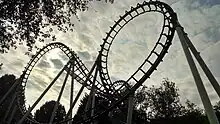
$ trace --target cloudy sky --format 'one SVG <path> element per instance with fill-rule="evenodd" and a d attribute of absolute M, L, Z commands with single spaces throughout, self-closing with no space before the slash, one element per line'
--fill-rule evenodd
<path fill-rule="evenodd" d="M 219 51 L 220 47 L 220 0 L 162 0 L 171 6 L 177 14 L 179 21 L 189 36 L 191 40 L 198 50 L 208 66 L 211 70 L 219 83 L 220 81 L 220 55 Z M 66 33 L 55 32 L 58 41 L 63 43 L 73 49 L 84 62 L 89 69 L 97 56 L 99 50 L 102 43 L 102 39 L 107 35 L 104 33 L 109 31 L 109 26 L 113 25 L 115 20 L 119 19 L 119 15 L 123 15 L 125 10 L 129 10 L 131 6 L 136 6 L 137 2 L 142 3 L 142 0 L 115 0 L 114 4 L 108 4 L 99 1 L 90 3 L 88 12 L 78 13 L 79 20 L 75 19 L 71 20 L 75 23 L 75 31 Z M 141 16 L 131 22 L 123 28 L 114 41 L 108 59 L 108 69 L 112 80 L 117 80 L 121 79 L 125 80 L 133 73 L 146 57 L 152 48 L 159 35 L 163 21 L 163 16 L 157 13 L 148 13 Z M 188 99 L 201 106 L 201 101 L 183 52 L 183 51 L 176 33 L 169 53 L 164 57 L 164 62 L 159 65 L 158 71 L 154 72 L 150 79 L 145 82 L 146 85 L 159 85 L 163 78 L 167 78 L 176 83 L 180 91 L 182 101 Z M 66 62 L 68 58 L 58 50 L 53 50 L 44 56 L 33 70 L 26 86 L 26 91 L 27 105 L 31 105 Z M 12 50 L 7 54 L 0 55 L 0 59 L 4 64 L 0 74 L 1 75 L 8 73 L 15 74 L 18 78 L 22 73 L 22 71 L 29 60 L 29 57 L 24 55 L 27 49 L 20 47 L 15 51 Z M 56 100 L 59 89 L 62 83 L 62 77 L 43 99 L 41 104 L 50 99 Z M 214 104 L 219 99 L 209 82 L 207 80 L 203 73 L 201 75 L 211 100 Z M 67 87 L 64 94 L 65 98 L 61 98 L 61 103 L 68 107 L 69 90 Z M 76 83 L 75 93 L 76 93 L 80 85 Z"/>

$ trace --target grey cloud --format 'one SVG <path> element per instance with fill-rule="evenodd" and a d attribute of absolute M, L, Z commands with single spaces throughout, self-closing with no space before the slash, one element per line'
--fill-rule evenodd
<path fill-rule="evenodd" d="M 219 41 L 220 39 L 220 26 L 216 26 L 218 27 L 214 27 L 209 29 L 204 33 L 207 35 L 209 41 L 206 42 L 214 42 L 215 43 Z"/>
<path fill-rule="evenodd" d="M 26 89 L 29 90 L 38 90 L 42 91 L 45 89 L 43 88 L 42 87 L 39 83 L 38 85 L 38 82 L 35 82 L 38 80 L 29 80 L 26 85 Z M 27 92 L 28 94 L 28 91 Z"/>
<path fill-rule="evenodd" d="M 212 6 L 220 4 L 220 1 L 218 0 L 199 0 L 199 3 L 202 5 L 207 5 Z"/>
<path fill-rule="evenodd" d="M 90 37 L 84 34 L 79 34 L 79 38 L 81 41 L 82 42 L 88 45 L 91 45 L 92 42 L 90 41 Z"/>
<path fill-rule="evenodd" d="M 63 64 L 61 60 L 57 59 L 50 59 L 50 60 L 53 64 L 55 67 L 55 68 L 60 69 L 63 67 Z"/>
<path fill-rule="evenodd" d="M 45 60 L 42 59 L 42 61 L 41 59 L 37 66 L 41 68 L 50 68 L 51 67 L 49 62 Z"/>
<path fill-rule="evenodd" d="M 44 79 L 38 76 L 34 76 L 33 80 L 32 78 L 33 82 L 33 86 L 34 84 L 36 86 L 37 84 L 39 88 L 43 89 L 47 87 L 47 84 L 50 82 L 46 82 L 43 80 Z"/>
<path fill-rule="evenodd" d="M 117 76 L 110 76 L 110 78 L 113 84 L 114 81 L 121 80 L 119 76 L 115 77 Z"/>
<path fill-rule="evenodd" d="M 59 57 L 62 59 L 60 60 L 66 61 L 70 60 L 69 59 L 66 54 L 62 53 L 63 54 L 59 54 Z"/>
<path fill-rule="evenodd" d="M 90 60 L 91 58 L 91 56 L 89 52 L 87 51 L 78 51 L 77 53 L 80 58 L 84 60 Z"/>

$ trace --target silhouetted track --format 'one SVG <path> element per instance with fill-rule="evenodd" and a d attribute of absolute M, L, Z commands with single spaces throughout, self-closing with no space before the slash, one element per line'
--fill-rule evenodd
<path fill-rule="evenodd" d="M 102 45 L 101 44 L 101 49 L 94 65 L 97 67 L 101 80 L 94 79 L 95 83 L 92 82 L 93 77 L 97 77 L 92 74 L 93 69 L 89 70 L 86 67 L 76 54 L 72 50 L 62 43 L 51 43 L 47 45 L 38 51 L 35 56 L 31 59 L 25 68 L 21 77 L 21 81 L 19 89 L 19 95 L 24 97 L 25 88 L 30 74 L 37 62 L 48 52 L 53 49 L 57 48 L 61 50 L 70 60 L 75 57 L 75 62 L 74 66 L 77 67 L 69 74 L 82 85 L 81 89 L 79 91 L 79 95 L 81 94 L 81 90 L 85 87 L 91 91 L 93 83 L 95 87 L 95 93 L 101 95 L 107 99 L 111 101 L 110 107 L 106 108 L 106 110 L 98 113 L 79 122 L 73 123 L 76 124 L 87 123 L 92 121 L 100 116 L 100 115 L 110 111 L 113 109 L 126 99 L 130 94 L 135 92 L 150 76 L 156 69 L 160 63 L 167 52 L 172 42 L 174 36 L 177 20 L 176 15 L 170 6 L 162 2 L 156 1 L 150 1 L 148 2 L 144 2 L 141 4 L 137 4 L 137 7 L 131 7 L 130 11 L 125 11 L 125 14 L 119 18 L 111 28 L 110 26 L 110 30 L 107 34 Z M 112 44 L 117 35 L 126 24 L 143 14 L 149 13 L 150 12 L 154 12 L 162 14 L 164 17 L 164 19 L 161 32 L 153 48 L 150 53 L 145 59 L 144 61 L 130 77 L 125 81 L 120 80 L 118 81 L 112 82 L 109 74 L 107 65 L 108 61 L 108 54 L 110 50 Z M 21 111 L 24 115 L 27 111 L 27 107 L 21 105 L 21 97 L 17 97 L 18 104 Z M 27 118 L 34 123 L 39 123 L 31 118 Z M 69 69 L 66 65 L 65 72 Z M 62 122 L 65 122 L 72 119 L 68 119 Z"/>

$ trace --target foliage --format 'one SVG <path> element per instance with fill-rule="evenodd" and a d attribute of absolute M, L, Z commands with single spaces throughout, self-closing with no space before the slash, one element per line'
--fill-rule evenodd
<path fill-rule="evenodd" d="M 189 115 L 202 116 L 203 111 L 201 108 L 197 107 L 198 106 L 188 100 L 186 102 L 186 106 L 185 115 Z"/>
<path fill-rule="evenodd" d="M 213 107 L 217 117 L 220 122 L 220 101 L 218 101 Z"/>
<path fill-rule="evenodd" d="M 183 105 L 180 102 L 180 100 L 177 87 L 176 87 L 174 82 L 172 82 L 167 79 L 163 80 L 161 85 L 157 88 L 155 86 L 149 87 L 151 88 L 143 87 L 136 95 L 136 99 L 137 97 L 136 103 L 140 108 L 141 109 L 145 111 L 148 111 L 148 118 L 151 119 L 170 118 L 172 118 L 183 115 L 184 109 Z"/>
<path fill-rule="evenodd" d="M 185 123 L 188 123 L 199 124 L 203 123 L 205 118 L 203 114 L 203 110 L 193 103 L 188 100 L 186 102 L 185 112 L 183 116 L 180 118 L 185 120 Z"/>
<path fill-rule="evenodd" d="M 56 102 L 57 101 L 51 101 L 47 102 L 43 105 L 35 112 L 34 119 L 41 123 L 46 123 L 50 121 L 50 118 L 52 114 L 54 106 L 55 106 Z M 66 112 L 64 106 L 59 103 L 58 104 L 58 108 L 57 108 L 53 122 L 59 122 L 63 120 L 64 120 L 65 116 L 66 116 Z"/>
<path fill-rule="evenodd" d="M 80 100 L 80 104 L 78 108 L 77 113 L 74 117 L 73 120 L 73 122 L 77 122 L 81 120 L 83 120 L 83 116 L 85 108 L 86 108 L 86 104 L 88 99 L 88 95 L 86 93 L 85 96 Z"/>
<path fill-rule="evenodd" d="M 152 86 L 150 87 L 143 86 L 142 89 L 138 90 L 135 94 L 134 101 L 134 108 L 132 120 L 132 124 L 172 124 L 183 124 L 187 123 L 192 124 L 209 124 L 208 118 L 204 114 L 203 110 L 188 100 L 186 102 L 186 106 L 183 106 L 180 102 L 179 94 L 178 93 L 178 89 L 175 84 L 167 79 L 165 79 L 159 87 Z M 121 124 L 126 122 L 127 114 L 128 101 L 126 100 L 110 112 L 100 116 L 96 121 L 97 124 L 113 124 L 111 123 L 117 124 Z M 34 116 L 34 119 L 41 123 L 47 123 L 51 116 L 56 101 L 50 101 L 42 105 L 39 110 L 37 110 Z M 15 81 L 15 76 L 6 74 L 0 78 L 0 99 L 5 94 Z M 109 105 L 109 101 L 101 96 L 95 96 L 95 113 L 103 112 Z M 81 101 L 79 107 L 75 116 L 74 117 L 73 122 L 77 122 L 84 119 L 84 112 L 88 99 L 88 95 L 85 95 Z M 63 120 L 66 115 L 65 108 L 59 103 L 58 109 L 55 116 L 54 122 L 58 122 Z M 0 105 L 0 120 L 1 122 L 6 112 L 12 98 L 11 94 L 7 99 L 4 104 Z M 16 123 L 22 117 L 22 113 L 17 110 L 15 115 L 13 118 L 13 122 Z M 220 100 L 214 107 L 217 116 L 220 120 Z M 28 124 L 29 122 L 25 120 L 24 124 Z M 33 118 L 33 116 L 31 115 L 28 117 Z M 89 116 L 92 113 L 88 113 Z M 24 101 L 21 103 L 24 104 Z M 91 109 L 88 110 L 91 112 Z"/>
<path fill-rule="evenodd" d="M 2 122 L 4 117 L 6 113 L 9 109 L 9 105 L 12 104 L 12 105 L 12 107 L 9 112 L 8 118 L 5 118 L 7 119 L 3 121 L 5 121 L 9 120 L 10 114 L 12 114 L 15 108 L 15 113 L 12 119 L 12 123 L 16 123 L 17 121 L 21 119 L 22 115 L 22 114 L 17 105 L 16 104 L 16 98 L 13 104 L 11 103 L 13 102 L 13 98 L 15 94 L 13 94 L 17 91 L 16 90 L 15 88 L 7 97 L 4 101 L 3 104 L 0 105 L 0 122 Z M 7 74 L 3 76 L 0 79 L 0 98 L 1 98 L 8 92 L 11 87 L 15 82 L 16 81 L 16 77 L 13 75 L 11 74 Z M 21 101 L 20 101 L 22 106 L 26 105 L 24 104 L 24 96 L 21 96 Z M 25 124 L 29 124 L 29 122 L 27 121 L 22 122 Z M 31 113 L 29 116 L 30 117 L 32 117 Z"/>
<path fill-rule="evenodd" d="M 1 84 L 0 91 L 0 97 L 1 99 L 6 92 L 7 94 L 7 92 L 13 84 L 15 81 L 15 76 L 13 75 L 9 75 L 7 74 L 3 76 L 0 78 L 0 86 Z"/>
<path fill-rule="evenodd" d="M 85 110 L 86 106 L 89 96 L 90 95 L 85 94 L 85 96 L 80 100 L 80 104 L 76 114 L 75 115 L 73 119 L 73 122 L 77 122 L 83 120 L 84 118 L 85 117 L 91 114 L 90 111 L 91 113 L 91 108 L 88 109 L 88 112 L 85 113 Z M 101 112 L 103 112 L 108 106 L 109 102 L 105 99 L 103 97 L 97 96 L 95 98 L 95 107 L 94 112 L 95 114 Z M 96 120 L 97 122 L 97 124 L 103 124 L 103 123 L 107 124 L 111 124 L 111 122 L 109 120 L 108 113 L 107 113 L 103 115 L 102 115 Z"/>
<path fill-rule="evenodd" d="M 12 47 L 16 48 L 17 44 L 21 44 L 25 43 L 29 48 L 30 52 L 34 46 L 35 42 L 38 41 L 43 42 L 45 38 L 50 38 L 54 41 L 56 39 L 54 35 L 52 37 L 51 33 L 54 29 L 50 27 L 57 27 L 58 30 L 63 32 L 72 31 L 74 25 L 71 21 L 71 18 L 76 15 L 77 11 L 83 11 L 87 10 L 88 6 L 88 2 L 92 0 L 1 0 L 0 5 L 1 6 L 0 11 L 0 52 L 5 53 Z M 108 1 L 113 2 L 113 0 Z"/>
<path fill-rule="evenodd" d="M 3 76 L 0 78 L 0 98 L 2 98 L 7 92 L 13 84 L 15 80 L 15 76 L 13 75 L 9 75 L 7 74 Z M 11 99 L 12 101 L 12 97 L 13 93 L 10 93 L 8 99 L 7 97 L 1 106 L 0 104 L 0 120 L 2 120 L 8 108 L 8 104 L 9 106 Z"/>

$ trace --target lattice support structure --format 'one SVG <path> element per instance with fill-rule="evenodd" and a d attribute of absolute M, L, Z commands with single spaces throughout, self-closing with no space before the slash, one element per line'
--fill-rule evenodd
<path fill-rule="evenodd" d="M 90 123 L 101 116 L 100 115 L 108 113 L 116 107 L 120 109 L 121 103 L 130 98 L 127 119 L 127 123 L 131 124 L 132 120 L 132 107 L 133 105 L 132 96 L 137 89 L 144 83 L 157 68 L 158 65 L 162 62 L 164 57 L 172 43 L 172 42 L 176 29 L 182 43 L 187 44 L 198 61 L 214 88 L 220 97 L 220 87 L 203 60 L 201 58 L 193 45 L 180 27 L 175 13 L 170 6 L 163 2 L 150 0 L 149 2 L 144 2 L 133 7 L 119 18 L 106 34 L 106 36 L 103 40 L 103 44 L 101 45 L 101 49 L 91 69 L 88 69 L 79 58 L 74 51 L 62 43 L 57 42 L 48 44 L 37 52 L 29 62 L 25 68 L 22 75 L 20 77 L 9 90 L 0 101 L 1 105 L 11 92 L 16 90 L 16 102 L 12 102 L 7 113 L 11 116 L 9 112 L 14 104 L 17 106 L 11 114 L 15 113 L 15 111 L 20 111 L 23 115 L 17 124 L 21 124 L 26 120 L 27 120 L 34 124 L 40 124 L 37 121 L 29 116 L 32 111 L 37 105 L 48 91 L 52 87 L 63 72 L 66 72 L 66 76 L 64 80 L 54 107 L 49 123 L 52 124 L 55 116 L 58 104 L 65 89 L 65 86 L 69 77 L 71 77 L 71 84 L 69 108 L 64 121 L 57 123 L 61 124 L 67 122 L 71 124 L 73 120 L 72 112 L 85 89 L 89 89 L 90 93 L 85 111 L 82 115 L 84 119 L 73 123 L 75 124 Z M 131 21 L 132 21 L 139 16 L 150 12 L 159 13 L 163 15 L 164 19 L 161 32 L 153 48 L 150 53 L 143 62 L 132 75 L 129 76 L 127 80 L 112 81 L 108 72 L 108 54 L 115 38 L 121 30 L 123 28 Z M 25 88 L 28 82 L 28 79 L 33 69 L 39 60 L 48 52 L 54 49 L 59 49 L 70 59 L 67 63 L 47 87 L 40 96 L 29 109 L 21 102 L 25 100 Z M 186 53 L 191 68 L 196 81 L 201 98 L 208 114 L 209 119 L 212 124 L 218 124 L 206 92 L 204 88 L 200 77 L 196 71 L 196 68 L 188 49 L 185 45 L 184 50 Z M 109 102 L 104 111 L 96 112 L 96 107 L 99 105 L 95 103 L 96 96 L 99 96 Z M 78 82 L 81 86 L 74 98 L 74 85 Z M 7 114 L 2 122 L 8 119 L 9 124 L 12 118 L 8 118 Z"/>

